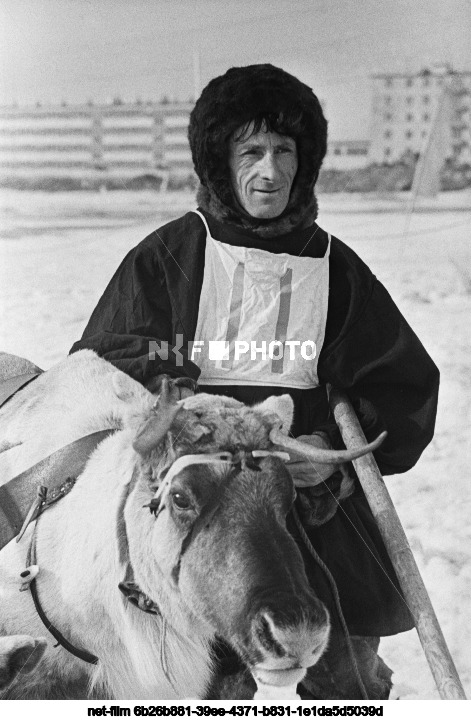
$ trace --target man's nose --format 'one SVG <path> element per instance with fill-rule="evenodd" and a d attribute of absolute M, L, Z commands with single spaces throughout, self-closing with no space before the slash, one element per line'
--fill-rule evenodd
<path fill-rule="evenodd" d="M 276 178 L 278 173 L 278 169 L 275 155 L 271 152 L 267 152 L 262 157 L 259 162 L 259 170 L 261 177 L 267 180 L 274 181 Z"/>

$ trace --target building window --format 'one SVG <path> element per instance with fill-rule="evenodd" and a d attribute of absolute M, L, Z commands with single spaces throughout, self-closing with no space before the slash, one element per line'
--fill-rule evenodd
<path fill-rule="evenodd" d="M 388 147 L 384 149 L 384 153 L 385 157 L 386 157 L 390 156 L 391 152 L 391 149 Z"/>
<path fill-rule="evenodd" d="M 413 97 L 411 96 L 407 96 L 406 98 L 406 102 L 409 106 L 410 105 L 413 103 Z"/>
<path fill-rule="evenodd" d="M 423 85 L 427 87 L 428 86 L 430 85 L 430 81 L 429 77 L 424 77 L 423 80 Z"/>
<path fill-rule="evenodd" d="M 413 84 L 413 80 L 412 78 L 408 78 L 406 81 L 406 85 L 407 87 L 411 87 Z"/>
<path fill-rule="evenodd" d="M 411 138 L 413 137 L 413 132 L 411 130 L 407 130 L 405 134 L 406 138 L 410 139 Z"/>
<path fill-rule="evenodd" d="M 426 112 L 423 116 L 423 121 L 428 122 L 430 119 L 430 115 L 427 113 Z"/>
<path fill-rule="evenodd" d="M 391 87 L 393 83 L 392 79 L 390 78 L 386 78 L 385 82 L 385 86 L 387 87 Z"/>
<path fill-rule="evenodd" d="M 428 95 L 424 95 L 423 98 L 423 103 L 425 104 L 429 104 L 430 100 L 430 96 Z"/>
<path fill-rule="evenodd" d="M 392 113 L 385 113 L 384 116 L 384 120 L 387 121 L 391 121 L 392 119 Z"/>
<path fill-rule="evenodd" d="M 390 105 L 392 100 L 391 96 L 387 95 L 386 95 L 384 99 L 386 105 Z"/>
<path fill-rule="evenodd" d="M 341 148 L 336 147 L 334 150 L 334 155 L 341 155 Z"/>
<path fill-rule="evenodd" d="M 413 115 L 409 113 L 406 116 L 406 120 L 409 122 L 413 121 Z"/>
<path fill-rule="evenodd" d="M 384 137 L 387 138 L 391 138 L 392 136 L 392 131 L 390 130 L 386 130 L 384 133 Z"/>

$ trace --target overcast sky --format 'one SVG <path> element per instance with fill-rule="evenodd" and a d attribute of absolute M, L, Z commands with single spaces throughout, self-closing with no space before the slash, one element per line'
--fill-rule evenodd
<path fill-rule="evenodd" d="M 199 52 L 202 84 L 234 65 L 267 62 L 283 67 L 310 85 L 323 101 L 330 124 L 330 138 L 342 139 L 367 137 L 370 105 L 370 75 L 375 72 L 394 71 L 416 71 L 433 63 L 448 62 L 458 69 L 471 69 L 471 0 L 242 0 L 0 0 L 0 103 L 23 103 L 97 100 L 106 101 L 118 95 L 126 99 L 158 99 L 164 94 L 180 99 L 187 99 L 194 94 L 194 54 Z"/>

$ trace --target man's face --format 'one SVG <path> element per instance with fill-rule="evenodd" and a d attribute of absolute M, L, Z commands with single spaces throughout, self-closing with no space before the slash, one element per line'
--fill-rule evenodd
<path fill-rule="evenodd" d="M 242 129 L 236 131 L 235 136 L 238 140 L 230 139 L 229 163 L 232 186 L 240 205 L 253 217 L 263 219 L 275 218 L 283 212 L 288 204 L 292 184 L 298 167 L 296 143 L 291 137 L 279 135 L 275 132 L 267 132 L 262 129 L 251 136 L 251 123 L 241 135 Z"/>

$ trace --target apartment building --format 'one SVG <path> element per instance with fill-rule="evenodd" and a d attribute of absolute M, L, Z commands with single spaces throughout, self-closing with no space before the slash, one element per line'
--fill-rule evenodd
<path fill-rule="evenodd" d="M 458 165 L 471 164 L 471 72 L 457 72 L 446 66 L 436 66 L 417 73 L 389 73 L 372 76 L 373 90 L 369 161 L 379 163 L 390 163 L 425 152 L 433 133 L 443 147 L 443 157 Z"/>
<path fill-rule="evenodd" d="M 140 178 L 188 177 L 193 171 L 187 131 L 192 104 L 120 104 L 107 105 L 41 106 L 26 108 L 0 108 L 0 180 L 10 179 L 71 178 L 94 183 L 114 181 L 125 184 Z M 330 141 L 323 167 L 326 169 L 345 170 L 364 166 L 368 160 L 368 140 L 353 141 Z"/>
<path fill-rule="evenodd" d="M 28 108 L 0 108 L 0 179 L 72 178 L 93 184 L 112 181 L 122 184 L 140 178 L 166 179 L 170 176 L 185 176 L 192 172 L 191 154 L 187 138 L 187 128 L 192 103 L 115 103 L 109 105 L 39 106 Z"/>

